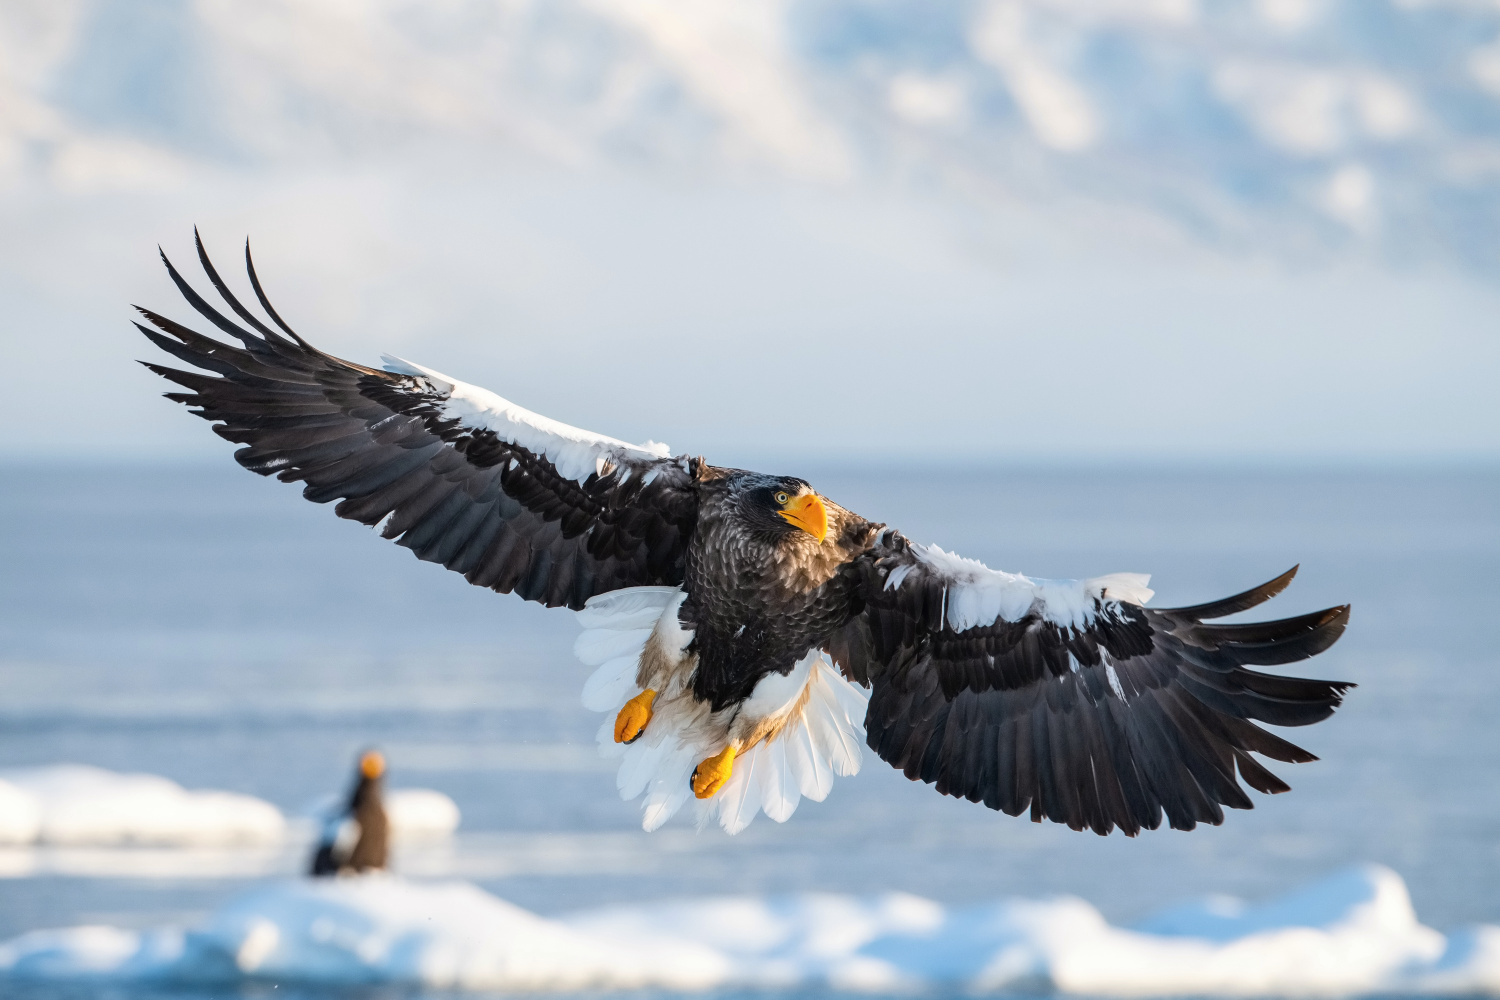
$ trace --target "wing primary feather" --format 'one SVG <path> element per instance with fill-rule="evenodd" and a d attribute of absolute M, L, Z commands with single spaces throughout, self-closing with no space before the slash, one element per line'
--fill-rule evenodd
<path fill-rule="evenodd" d="M 1336 624 L 1342 625 L 1347 619 L 1350 606 L 1343 605 L 1290 618 L 1259 622 L 1234 624 L 1203 624 L 1197 631 L 1219 643 L 1250 644 L 1286 640 Z"/>
<path fill-rule="evenodd" d="M 221 296 L 236 314 L 253 328 L 267 338 L 290 343 L 280 334 L 275 332 L 247 309 L 229 289 L 211 262 L 201 239 L 198 228 L 194 226 L 194 240 L 200 263 L 210 281 Z"/>
<path fill-rule="evenodd" d="M 253 352 L 265 352 L 269 348 L 264 340 L 245 330 L 225 317 L 192 288 L 180 274 L 162 249 L 159 248 L 160 257 L 168 272 L 171 279 L 183 296 L 195 310 L 221 330 L 244 343 Z"/>
<path fill-rule="evenodd" d="M 315 350 L 312 346 L 288 326 L 270 303 L 258 278 L 253 262 L 248 238 L 245 245 L 245 257 L 248 276 L 255 294 L 262 307 L 279 328 L 292 338 L 299 345 L 308 350 Z"/>
<path fill-rule="evenodd" d="M 1281 665 L 1307 659 L 1329 648 L 1341 636 L 1347 625 L 1350 609 L 1345 605 L 1319 613 L 1323 617 L 1314 628 L 1302 629 L 1275 639 L 1249 642 L 1234 640 L 1227 641 L 1220 648 L 1242 663 L 1269 666 Z"/>
<path fill-rule="evenodd" d="M 432 394 L 409 378 L 345 361 L 315 348 L 296 333 L 269 302 L 246 241 L 244 267 L 261 311 L 253 312 L 229 287 L 209 256 L 200 231 L 194 228 L 194 246 L 204 274 L 223 300 L 212 305 L 190 285 L 163 251 L 160 257 L 178 291 L 227 341 L 204 335 L 146 309 L 136 327 L 153 345 L 191 370 L 144 362 L 150 370 L 186 389 L 165 394 L 212 424 L 215 433 L 240 446 L 234 456 L 249 471 L 304 485 L 303 495 L 312 502 L 340 501 L 335 513 L 378 526 L 381 534 L 494 590 L 518 589 L 524 597 L 581 609 L 594 594 L 630 586 L 674 586 L 682 583 L 687 543 L 697 519 L 697 491 L 686 463 L 652 455 L 613 456 L 611 469 L 581 484 L 558 468 L 542 448 L 510 442 L 481 424 L 444 413 Z M 609 452 L 605 443 L 567 440 L 569 444 Z M 540 423 L 534 429 L 544 440 L 555 433 Z"/>
<path fill-rule="evenodd" d="M 1233 596 L 1193 606 L 1159 609 L 1162 613 L 1194 618 L 1200 621 L 1225 617 L 1257 606 L 1281 593 L 1291 582 L 1300 568 L 1300 563 L 1270 581 Z"/>
<path fill-rule="evenodd" d="M 1290 791 L 1290 786 L 1243 751 L 1236 751 L 1234 756 L 1241 778 L 1253 788 L 1265 794 L 1277 794 Z"/>

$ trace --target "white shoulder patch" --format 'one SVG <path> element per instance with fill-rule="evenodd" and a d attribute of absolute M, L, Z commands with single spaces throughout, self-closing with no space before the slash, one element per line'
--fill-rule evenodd
<path fill-rule="evenodd" d="M 1129 602 L 1143 605 L 1154 593 L 1146 586 L 1150 576 L 1132 573 L 1117 573 L 1082 581 L 1033 579 L 1025 576 L 990 569 L 982 563 L 939 548 L 914 544 L 911 549 L 918 559 L 948 583 L 945 598 L 945 620 L 955 632 L 1003 621 L 1017 622 L 1035 608 L 1044 619 L 1060 626 L 1085 627 L 1093 620 L 1096 600 Z M 897 579 L 899 570 L 886 580 L 886 588 L 899 587 L 906 574 Z"/>
<path fill-rule="evenodd" d="M 1154 591 L 1149 588 L 1150 575 L 1137 573 L 1115 573 L 1086 580 L 1083 585 L 1087 588 L 1096 589 L 1105 601 L 1124 601 L 1143 606 L 1154 596 Z"/>
<path fill-rule="evenodd" d="M 561 423 L 528 410 L 488 390 L 462 382 L 420 365 L 389 355 L 381 355 L 387 371 L 426 379 L 438 393 L 447 397 L 442 409 L 445 417 L 458 419 L 466 428 L 491 430 L 502 440 L 545 456 L 561 474 L 581 482 L 600 470 L 606 461 L 619 457 L 650 459 L 670 458 L 671 452 L 668 445 L 652 441 L 637 445 Z"/>

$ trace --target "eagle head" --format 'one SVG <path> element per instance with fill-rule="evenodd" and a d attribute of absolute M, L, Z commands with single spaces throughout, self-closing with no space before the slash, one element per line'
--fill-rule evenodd
<path fill-rule="evenodd" d="M 733 505 L 742 522 L 753 530 L 779 535 L 789 535 L 798 531 L 806 532 L 820 543 L 826 538 L 829 529 L 827 509 L 822 499 L 805 480 L 794 477 L 780 477 L 747 473 L 731 484 L 730 494 Z"/>

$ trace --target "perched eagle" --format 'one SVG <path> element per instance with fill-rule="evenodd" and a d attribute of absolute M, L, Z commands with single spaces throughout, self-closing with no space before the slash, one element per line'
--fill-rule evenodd
<path fill-rule="evenodd" d="M 547 419 L 483 389 L 392 357 L 383 370 L 341 360 L 316 349 L 282 321 L 264 294 L 246 246 L 247 273 L 265 320 L 237 300 L 196 241 L 200 265 L 238 322 L 201 297 L 162 255 L 171 278 L 195 310 L 240 346 L 212 339 L 152 311 L 139 310 L 156 329 L 136 325 L 156 346 L 206 374 L 146 364 L 187 391 L 166 394 L 213 424 L 247 470 L 305 484 L 303 495 L 367 526 L 477 585 L 580 613 L 579 658 L 598 668 L 584 688 L 584 705 L 607 713 L 600 744 L 618 757 L 621 796 L 645 796 L 644 827 L 653 830 L 689 801 L 734 833 L 761 811 L 783 822 L 803 795 L 821 801 L 836 775 L 858 770 L 861 741 L 908 777 L 1006 813 L 1106 833 L 1223 822 L 1223 807 L 1253 807 L 1236 776 L 1261 793 L 1289 789 L 1251 754 L 1286 762 L 1312 761 L 1312 754 L 1254 725 L 1305 726 L 1330 716 L 1350 683 L 1279 676 L 1249 668 L 1299 662 L 1328 648 L 1347 626 L 1348 606 L 1260 624 L 1207 624 L 1261 604 L 1287 586 L 1296 569 L 1242 594 L 1192 607 L 1149 609 L 1148 577 L 1121 573 L 1083 581 L 1032 580 L 922 544 L 837 505 L 800 478 L 717 467 L 654 443 L 633 445 Z"/>
<path fill-rule="evenodd" d="M 382 781 L 385 770 L 385 759 L 378 751 L 370 750 L 360 754 L 355 782 L 347 800 L 328 815 L 309 868 L 309 875 L 320 877 L 385 869 L 388 861 L 389 821 L 383 802 Z"/>

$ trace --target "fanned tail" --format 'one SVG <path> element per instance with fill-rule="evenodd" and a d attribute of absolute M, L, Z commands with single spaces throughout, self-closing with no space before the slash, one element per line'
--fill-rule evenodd
<path fill-rule="evenodd" d="M 808 654 L 808 691 L 793 715 L 773 738 L 759 743 L 738 755 L 731 776 L 713 797 L 699 801 L 691 796 L 690 777 L 697 764 L 721 749 L 722 732 L 715 726 L 707 705 L 696 701 L 689 690 L 674 698 L 658 698 L 652 719 L 639 739 L 629 745 L 614 742 L 614 718 L 624 703 L 642 692 L 636 681 L 640 655 L 661 616 L 680 602 L 680 589 L 655 587 L 622 589 L 591 599 L 578 616 L 584 629 L 575 644 L 575 655 L 595 670 L 585 683 L 581 697 L 585 708 L 606 714 L 596 736 L 602 756 L 620 761 L 616 784 L 623 800 L 643 799 L 642 828 L 656 830 L 691 801 L 700 827 L 712 821 L 731 834 L 740 832 L 761 812 L 780 823 L 790 818 L 803 798 L 821 802 L 830 793 L 835 777 L 857 774 L 862 758 L 867 693 L 846 680 L 818 650 Z"/>

